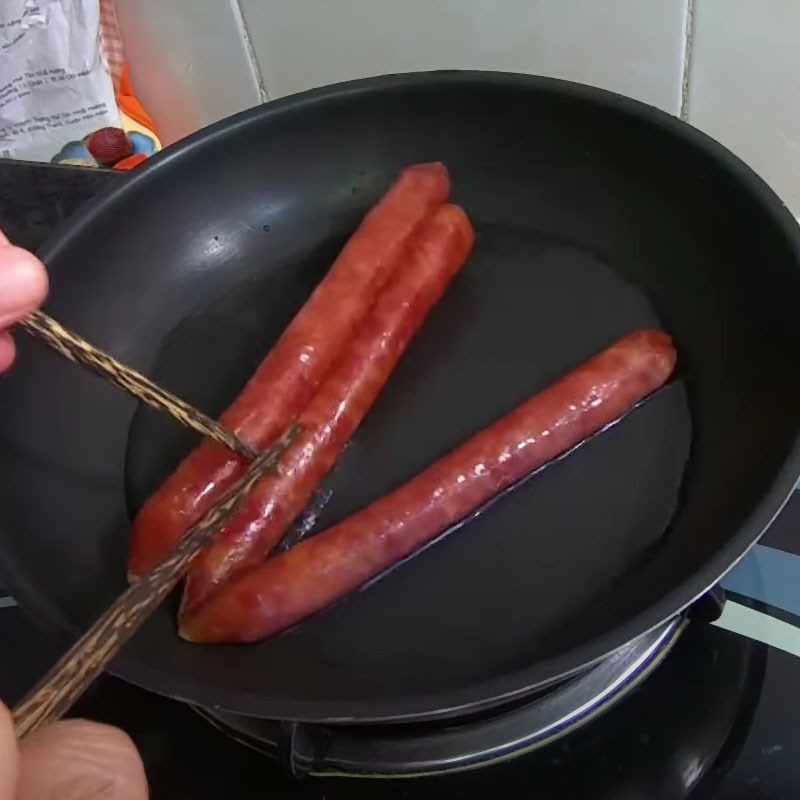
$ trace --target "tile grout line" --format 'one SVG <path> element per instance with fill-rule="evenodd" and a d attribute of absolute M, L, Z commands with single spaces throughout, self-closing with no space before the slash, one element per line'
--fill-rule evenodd
<path fill-rule="evenodd" d="M 250 37 L 242 10 L 240 0 L 230 0 L 230 4 L 234 18 L 235 24 L 239 32 L 243 42 L 246 54 L 257 89 L 259 97 L 261 103 L 267 103 L 271 99 L 267 90 Z"/>
<path fill-rule="evenodd" d="M 688 121 L 689 103 L 689 95 L 693 50 L 694 40 L 695 0 L 686 0 L 684 31 L 684 41 L 680 95 L 679 118 L 684 121 Z"/>

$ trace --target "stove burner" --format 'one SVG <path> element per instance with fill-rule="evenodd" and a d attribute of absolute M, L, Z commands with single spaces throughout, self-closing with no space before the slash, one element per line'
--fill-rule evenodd
<path fill-rule="evenodd" d="M 684 628 L 684 620 L 675 619 L 627 644 L 589 669 L 530 699 L 471 718 L 401 725 L 337 726 L 312 725 L 300 722 L 277 722 L 202 708 L 194 710 L 234 740 L 260 752 L 283 761 L 295 776 L 333 776 L 416 777 L 455 772 L 486 766 L 533 751 L 562 737 L 608 709 L 646 678 L 669 652 Z"/>

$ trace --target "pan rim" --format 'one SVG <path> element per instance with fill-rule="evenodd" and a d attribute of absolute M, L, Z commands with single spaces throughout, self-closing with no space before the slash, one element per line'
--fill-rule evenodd
<path fill-rule="evenodd" d="M 380 700 L 316 700 L 213 688 L 188 676 L 164 672 L 123 654 L 108 672 L 150 691 L 189 702 L 249 715 L 327 724 L 407 722 L 450 717 L 520 697 L 585 668 L 621 646 L 678 615 L 715 584 L 750 550 L 788 501 L 800 472 L 800 433 L 799 429 L 771 486 L 733 536 L 693 574 L 663 596 L 612 629 L 571 650 L 508 673 L 442 694 L 412 694 Z M 743 161 L 710 137 L 665 111 L 613 92 L 558 79 L 516 73 L 448 70 L 389 75 L 334 84 L 283 98 L 240 113 L 197 132 L 149 159 L 146 164 L 88 202 L 53 233 L 38 253 L 45 263 L 55 258 L 114 200 L 197 149 L 231 132 L 265 119 L 348 96 L 397 89 L 457 87 L 473 84 L 535 90 L 589 102 L 628 115 L 666 131 L 689 146 L 704 153 L 728 173 L 757 201 L 785 239 L 800 268 L 800 228 L 790 211 L 770 187 Z M 62 637 L 78 635 L 78 628 L 63 625 L 21 572 L 13 568 L 0 549 L 0 562 L 7 586 L 38 624 Z"/>

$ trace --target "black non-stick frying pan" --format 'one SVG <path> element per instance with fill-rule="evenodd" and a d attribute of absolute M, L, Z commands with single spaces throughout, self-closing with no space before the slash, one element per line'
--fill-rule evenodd
<path fill-rule="evenodd" d="M 318 524 L 324 528 L 382 494 L 585 358 L 635 327 L 659 326 L 673 334 L 680 352 L 675 381 L 622 421 L 533 477 L 469 522 L 361 592 L 283 635 L 253 646 L 196 646 L 176 638 L 173 606 L 164 606 L 126 649 L 113 671 L 154 691 L 251 715 L 312 720 L 363 721 L 440 716 L 526 692 L 586 664 L 682 610 L 716 581 L 762 533 L 793 487 L 800 464 L 800 239 L 795 222 L 773 193 L 738 159 L 691 127 L 647 106 L 592 88 L 527 76 L 465 72 L 395 76 L 328 87 L 245 112 L 170 148 L 70 221 L 41 253 L 54 275 L 48 310 L 66 324 L 212 414 L 224 408 L 310 291 L 354 226 L 402 165 L 442 159 L 452 171 L 455 198 L 474 219 L 479 238 L 474 254 L 409 351 L 329 480 L 332 496 Z M 65 636 L 78 634 L 124 587 L 126 536 L 131 514 L 192 443 L 183 431 L 34 343 L 22 343 L 19 365 L 1 387 L 0 571 L 15 595 L 41 623 Z"/>

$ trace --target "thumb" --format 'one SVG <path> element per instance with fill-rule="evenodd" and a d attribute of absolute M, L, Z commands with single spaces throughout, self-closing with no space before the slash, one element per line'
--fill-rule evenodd
<path fill-rule="evenodd" d="M 105 800 L 146 800 L 148 793 L 144 769 L 138 753 L 131 739 L 120 730 L 112 727 L 80 720 L 69 720 L 56 723 L 24 738 L 19 745 L 21 757 L 16 800 L 87 800 L 101 797 Z"/>

